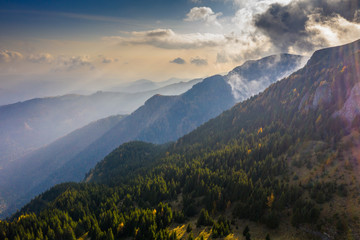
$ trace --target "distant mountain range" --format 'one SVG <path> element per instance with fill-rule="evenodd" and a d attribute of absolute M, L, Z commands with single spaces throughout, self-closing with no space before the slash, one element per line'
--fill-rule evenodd
<path fill-rule="evenodd" d="M 147 100 L 144 105 L 127 117 L 123 119 L 101 136 L 91 139 L 86 136 L 87 146 L 69 148 L 68 144 L 62 143 L 71 142 L 72 136 L 69 141 L 64 137 L 60 143 L 56 142 L 23 158 L 13 162 L 7 169 L 1 170 L 7 173 L 3 181 L 3 186 L 0 182 L 0 192 L 7 192 L 20 201 L 11 201 L 15 204 L 8 209 L 11 211 L 19 206 L 30 198 L 55 184 L 66 181 L 80 181 L 87 171 L 114 149 L 122 143 L 133 140 L 141 140 L 156 143 L 163 143 L 175 140 L 193 130 L 210 119 L 233 106 L 239 99 L 236 95 L 241 94 L 242 98 L 247 98 L 257 93 L 270 84 L 276 81 L 286 73 L 296 70 L 301 64 L 303 57 L 294 55 L 283 54 L 277 56 L 273 56 L 246 63 L 242 66 L 236 68 L 225 76 L 216 75 L 205 79 L 201 82 L 196 84 L 188 91 L 178 96 L 168 96 L 156 95 Z M 28 173 L 20 176 L 15 174 L 23 166 L 27 166 L 26 162 L 32 166 L 27 169 L 33 169 L 34 174 Z M 61 163 L 50 157 L 52 152 L 55 156 L 54 145 L 58 153 L 63 146 Z M 234 85 L 236 77 L 241 80 L 243 85 Z M 258 92 L 254 87 L 256 82 L 258 86 Z M 0 196 L 6 200 L 6 196 Z M 243 87 L 243 92 L 239 87 Z M 67 152 L 71 149 L 71 154 Z M 252 91 L 248 90 L 251 86 Z"/>
<path fill-rule="evenodd" d="M 109 88 L 109 91 L 114 91 L 130 93 L 134 93 L 141 92 L 150 91 L 161 88 L 171 85 L 178 84 L 182 85 L 183 84 L 190 81 L 188 80 L 176 78 L 171 78 L 165 81 L 157 82 L 145 79 L 141 79 L 133 82 L 127 83 Z M 195 79 L 198 80 L 202 80 L 200 79 Z"/>
<path fill-rule="evenodd" d="M 114 238 L 157 239 L 175 239 L 179 235 L 184 238 L 199 237 L 225 237 L 232 233 L 234 238 L 263 239 L 268 232 L 282 239 L 358 239 L 360 235 L 359 214 L 360 110 L 360 40 L 346 45 L 316 51 L 304 67 L 285 78 L 271 85 L 264 91 L 236 105 L 172 143 L 157 145 L 137 141 L 123 144 L 108 155 L 87 174 L 84 183 L 68 183 L 57 185 L 34 199 L 12 218 L 12 224 L 2 223 L 3 236 L 12 236 L 15 227 L 20 238 L 26 235 L 25 227 L 36 236 L 45 232 L 61 237 L 63 232 L 47 230 L 57 218 L 68 233 L 78 238 L 82 236 L 99 239 L 109 236 Z M 224 77 L 214 76 L 196 85 L 188 92 L 172 100 L 158 96 L 153 97 L 141 108 L 117 124 L 96 143 L 86 150 L 89 158 L 98 151 L 97 146 L 106 145 L 122 137 L 119 132 L 137 127 L 136 132 L 144 132 L 146 123 L 154 124 L 152 128 L 167 128 L 169 114 L 156 125 L 158 102 L 165 101 L 167 112 L 178 104 L 178 100 L 205 103 L 204 97 L 217 97 L 212 94 L 217 90 L 201 94 L 201 86 L 207 87 L 214 86 L 223 91 L 222 100 L 231 89 Z M 139 125 L 129 121 L 143 116 L 142 112 L 150 117 Z M 197 114 L 198 108 L 187 112 Z M 32 211 L 38 215 L 24 215 Z M 195 222 L 198 228 L 190 228 Z M 76 165 L 85 169 L 87 165 Z"/>
<path fill-rule="evenodd" d="M 144 103 L 147 99 L 155 94 L 174 95 L 180 94 L 191 88 L 195 84 L 202 80 L 196 79 L 187 82 L 173 83 L 154 90 L 135 93 L 105 92 L 98 92 L 94 94 L 86 96 L 73 94 L 56 97 L 40 98 L 3 106 L 0 106 L 0 168 L 8 161 L 13 161 L 22 156 L 38 148 L 50 143 L 67 134 L 96 120 L 113 115 L 120 114 L 129 114 Z"/>
<path fill-rule="evenodd" d="M 15 203 L 21 196 L 20 192 L 28 192 L 29 183 L 33 185 L 39 184 L 47 177 L 49 173 L 61 168 L 68 160 L 76 156 L 78 152 L 84 149 L 96 139 L 100 137 L 109 130 L 121 121 L 124 117 L 119 115 L 120 116 L 113 116 L 93 122 L 57 140 L 45 147 L 33 152 L 18 160 L 7 163 L 0 171 L 0 201 L 4 199 L 9 203 Z"/>

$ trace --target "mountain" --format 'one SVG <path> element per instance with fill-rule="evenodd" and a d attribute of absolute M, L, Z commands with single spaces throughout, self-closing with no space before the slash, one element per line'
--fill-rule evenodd
<path fill-rule="evenodd" d="M 229 79 L 233 77 L 237 72 L 241 73 L 242 65 L 225 76 L 216 75 L 205 79 L 200 83 L 193 86 L 190 90 L 179 96 L 166 96 L 156 95 L 145 102 L 145 104 L 116 126 L 73 159 L 69 161 L 69 165 L 64 166 L 64 173 L 57 173 L 64 177 L 67 173 L 69 177 L 67 180 L 77 181 L 81 179 L 85 169 L 88 170 L 115 148 L 125 142 L 133 140 L 140 140 L 155 143 L 164 143 L 168 141 L 173 141 L 195 129 L 203 123 L 214 117 L 234 105 L 235 101 L 233 89 L 229 83 Z M 258 60 L 259 64 L 253 61 L 252 71 L 256 71 L 261 72 L 264 76 L 258 75 L 258 79 L 252 76 L 248 70 L 242 77 L 246 81 L 248 80 L 244 77 L 250 76 L 249 84 L 255 81 L 261 83 L 265 83 L 262 79 L 267 79 L 267 82 L 275 82 L 283 74 L 292 70 L 298 66 L 301 61 L 302 57 L 294 55 L 283 54 L 276 56 L 277 55 Z M 243 96 L 251 97 L 254 92 L 243 91 Z M 279 70 L 275 68 L 285 64 L 288 68 L 284 67 Z M 243 68 L 249 68 L 246 64 Z M 240 88 L 236 91 L 240 92 Z M 70 176 L 78 176 L 75 178 Z"/>
<path fill-rule="evenodd" d="M 217 75 L 213 77 L 209 78 L 198 84 L 184 94 L 177 96 L 168 96 L 156 95 L 145 102 L 145 104 L 133 113 L 120 121 L 106 132 L 102 135 L 94 138 L 87 138 L 87 140 L 92 140 L 92 142 L 82 149 L 76 148 L 76 151 L 71 152 L 71 155 L 66 154 L 60 165 L 56 160 L 51 158 L 51 153 L 56 156 L 57 152 L 52 150 L 52 148 L 45 147 L 43 151 L 36 151 L 29 157 L 23 158 L 15 162 L 13 169 L 6 169 L 10 173 L 3 176 L 4 180 L 0 185 L 0 191 L 1 187 L 16 196 L 9 200 L 8 195 L 2 196 L 7 202 L 12 202 L 7 210 L 4 214 L 14 210 L 36 195 L 58 183 L 69 181 L 81 181 L 86 173 L 100 160 L 118 146 L 125 142 L 138 139 L 146 140 L 158 143 L 163 143 L 170 140 L 174 140 L 195 128 L 209 119 L 216 116 L 235 104 L 231 89 L 222 76 Z M 13 174 L 24 166 L 23 162 L 27 162 L 31 167 L 21 175 Z M 39 158 L 41 160 L 41 164 L 36 163 Z M 67 138 L 63 138 L 64 142 L 67 142 Z M 67 147 L 62 150 L 67 152 Z"/>
<path fill-rule="evenodd" d="M 141 91 L 149 91 L 154 90 L 159 87 L 158 86 L 156 83 L 146 79 L 142 79 L 132 82 L 120 87 L 119 90 L 123 92 L 133 93 Z"/>
<path fill-rule="evenodd" d="M 191 89 L 192 86 L 202 81 L 204 79 L 199 78 L 184 82 L 183 81 L 179 82 L 177 82 L 171 83 L 174 81 L 179 79 L 170 79 L 164 82 L 161 82 L 157 84 L 161 87 L 154 91 L 149 91 L 153 93 L 153 95 L 157 94 L 166 95 L 178 95 L 183 93 Z"/>
<path fill-rule="evenodd" d="M 6 164 L 0 171 L 0 199 L 4 201 L 2 209 L 4 211 L 12 211 L 17 208 L 17 204 L 16 200 L 21 197 L 21 193 L 25 193 L 29 191 L 29 182 L 34 185 L 38 184 L 46 178 L 52 172 L 62 167 L 65 163 L 92 143 L 93 139 L 97 139 L 122 120 L 124 116 L 119 115 L 109 117 L 95 121 L 57 140 L 45 147 L 31 153 L 17 161 L 14 161 Z"/>
<path fill-rule="evenodd" d="M 71 94 L 57 97 L 40 98 L 3 106 L 0 106 L 0 168 L 7 162 L 13 161 L 26 154 L 34 150 L 52 142 L 61 137 L 93 121 L 116 114 L 129 114 L 144 103 L 147 99 L 155 94 L 162 94 L 166 95 L 181 94 L 189 89 L 202 79 L 196 79 L 191 81 L 172 84 L 154 90 L 135 93 L 99 92 L 88 96 Z"/>
<path fill-rule="evenodd" d="M 68 175 L 69 179 L 77 181 L 81 180 L 87 171 L 105 156 L 122 143 L 134 140 L 138 140 L 149 141 L 155 143 L 164 143 L 168 141 L 173 141 L 194 129 L 198 126 L 229 108 L 235 103 L 230 86 L 226 82 L 222 76 L 216 75 L 205 79 L 184 94 L 177 96 L 168 96 L 156 95 L 146 101 L 144 105 L 137 110 L 111 129 L 100 138 L 95 141 L 70 161 L 58 175 Z"/>
<path fill-rule="evenodd" d="M 125 142 L 133 140 L 141 140 L 156 143 L 163 143 L 176 140 L 235 104 L 234 93 L 228 81 L 230 75 L 222 76 L 217 75 L 206 79 L 193 86 L 189 91 L 177 96 L 168 96 L 156 95 L 146 101 L 144 105 L 99 137 L 85 140 L 91 141 L 86 148 L 72 148 L 72 154 L 66 154 L 60 163 L 51 158 L 51 153 L 56 156 L 61 149 L 53 150 L 52 144 L 28 156 L 19 159 L 12 164 L 14 170 L 4 169 L 3 172 L 8 172 L 0 183 L 0 189 L 8 189 L 8 194 L 2 196 L 8 203 L 8 209 L 5 214 L 24 204 L 34 196 L 56 184 L 68 181 L 80 181 L 88 170 L 118 146 Z M 273 56 L 258 60 L 261 64 L 254 65 L 252 71 L 261 71 L 265 76 L 259 76 L 259 85 L 264 78 L 274 83 L 283 72 L 269 66 L 277 67 L 271 64 L 274 59 L 278 59 L 279 65 L 287 64 L 290 72 L 301 60 L 301 56 L 288 57 L 284 55 L 277 56 Z M 27 166 L 24 162 L 32 166 L 33 172 L 19 175 L 13 173 L 17 171 L 22 171 L 22 166 Z M 177 83 L 160 89 L 164 91 L 173 91 L 177 85 L 183 86 L 183 83 Z M 65 146 L 62 152 L 68 153 L 68 145 L 59 145 Z M 258 81 L 254 77 L 249 79 L 249 83 Z M 243 74 L 242 78 L 246 80 L 247 75 Z M 38 162 L 47 164 L 46 168 Z M 197 82 L 201 79 L 196 79 L 191 82 Z M 250 93 L 245 91 L 243 96 Z M 11 195 L 15 196 L 9 201 Z M 233 77 L 235 72 L 231 71 Z M 274 78 L 269 79 L 267 75 Z M 62 140 L 66 142 L 68 138 Z M 239 67 L 235 69 L 243 69 Z M 262 69 L 257 69 L 256 66 Z"/>
<path fill-rule="evenodd" d="M 185 85 L 189 83 L 194 80 L 189 80 L 174 78 L 170 78 L 170 79 L 160 82 L 155 82 L 150 80 L 144 79 L 142 79 L 132 82 L 113 87 L 108 90 L 112 91 L 116 91 L 130 93 L 144 92 L 151 91 L 161 88 L 174 85 Z"/>
<path fill-rule="evenodd" d="M 68 236 L 96 239 L 126 238 L 145 239 L 174 239 L 194 236 L 199 238 L 224 237 L 232 233 L 228 238 L 264 238 L 268 234 L 267 238 L 286 239 L 358 239 L 360 235 L 359 226 L 359 182 L 358 169 L 360 140 L 359 87 L 359 72 L 360 40 L 346 45 L 316 51 L 305 67 L 269 87 L 263 92 L 233 107 L 171 144 L 161 145 L 139 142 L 126 143 L 116 149 L 87 174 L 86 183 L 70 183 L 58 185 L 37 197 L 12 218 L 12 225 L 5 221 L 0 222 L 1 237 L 24 238 L 27 234 L 53 236 L 59 238 Z"/>
<path fill-rule="evenodd" d="M 234 92 L 235 97 L 238 102 L 246 99 L 250 96 L 252 96 L 264 90 L 269 86 L 276 81 L 281 79 L 289 75 L 300 68 L 300 67 L 304 66 L 308 58 L 301 56 L 297 55 L 285 54 L 281 54 L 277 55 L 273 55 L 257 60 L 253 60 L 247 61 L 242 65 L 234 69 L 227 75 L 227 79 L 232 88 Z"/>
<path fill-rule="evenodd" d="M 164 81 L 158 82 L 156 83 L 161 86 L 165 86 L 177 83 L 185 82 L 189 81 L 187 79 L 183 79 L 174 77 L 172 78 L 170 78 Z"/>
<path fill-rule="evenodd" d="M 33 99 L 28 101 L 2 106 L 0 108 L 0 154 L 1 152 L 0 163 L 1 167 L 6 162 L 14 160 L 25 153 L 49 143 L 62 136 L 97 119 L 111 115 L 126 112 L 118 106 L 118 103 L 123 101 L 124 95 L 113 93 L 99 93 L 90 96 L 72 95 L 68 95 L 57 97 L 37 99 Z"/>

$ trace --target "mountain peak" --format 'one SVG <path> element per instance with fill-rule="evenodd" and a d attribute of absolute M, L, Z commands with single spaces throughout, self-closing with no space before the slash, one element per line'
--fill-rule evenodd
<path fill-rule="evenodd" d="M 155 111 L 157 107 L 158 108 L 163 104 L 166 102 L 169 103 L 173 101 L 176 97 L 177 96 L 166 96 L 159 94 L 155 94 L 155 95 L 149 98 L 145 103 L 143 108 L 146 107 L 152 109 L 151 111 Z"/>
<path fill-rule="evenodd" d="M 308 62 L 304 69 L 303 74 L 313 76 L 303 80 L 304 89 L 302 98 L 299 105 L 299 109 L 306 112 L 310 109 L 321 109 L 333 118 L 339 118 L 350 124 L 359 114 L 360 96 L 359 79 L 359 64 L 358 60 L 360 57 L 360 40 L 344 45 L 323 49 L 315 52 Z"/>
<path fill-rule="evenodd" d="M 345 45 L 343 45 L 332 47 L 322 49 L 315 51 L 308 63 L 312 65 L 317 64 L 332 66 L 339 63 L 339 61 L 343 61 L 345 57 L 355 53 L 356 52 L 360 50 L 360 39 Z"/>
<path fill-rule="evenodd" d="M 292 73 L 296 70 L 303 66 L 304 60 L 307 60 L 302 56 L 298 55 L 284 54 L 279 54 L 277 55 L 273 55 L 257 60 L 251 60 L 246 62 L 242 65 L 235 68 L 226 76 L 227 82 L 231 85 L 234 97 L 239 102 L 262 91 L 271 84 L 287 76 Z"/>

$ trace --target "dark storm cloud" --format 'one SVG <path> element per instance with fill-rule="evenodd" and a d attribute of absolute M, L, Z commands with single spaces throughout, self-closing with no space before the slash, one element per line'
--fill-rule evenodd
<path fill-rule="evenodd" d="M 275 46 L 282 50 L 288 50 L 289 47 L 295 47 L 303 49 L 307 51 L 312 50 L 320 42 L 326 45 L 326 38 L 322 39 L 315 44 L 313 40 L 314 35 L 317 35 L 317 32 L 308 31 L 307 26 L 310 22 L 325 22 L 337 16 L 340 16 L 351 22 L 357 22 L 360 20 L 359 13 L 360 0 L 302 0 L 292 2 L 287 5 L 273 4 L 263 13 L 255 16 L 254 21 L 256 27 L 269 37 Z"/>

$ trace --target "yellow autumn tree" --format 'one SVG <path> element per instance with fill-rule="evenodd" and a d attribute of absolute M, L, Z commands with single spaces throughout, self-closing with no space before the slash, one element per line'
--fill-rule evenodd
<path fill-rule="evenodd" d="M 124 223 L 122 222 L 118 225 L 117 232 L 120 233 L 123 229 L 124 227 Z"/>
<path fill-rule="evenodd" d="M 271 195 L 267 197 L 267 205 L 270 209 L 271 208 L 275 199 L 274 195 L 272 192 Z"/>

